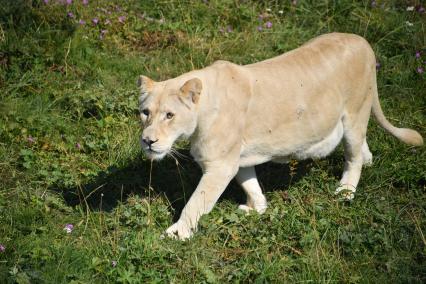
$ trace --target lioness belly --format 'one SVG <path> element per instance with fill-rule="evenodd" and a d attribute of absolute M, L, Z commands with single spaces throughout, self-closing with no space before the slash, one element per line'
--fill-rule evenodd
<path fill-rule="evenodd" d="M 343 125 L 340 120 L 331 133 L 322 140 L 301 151 L 298 151 L 293 154 L 293 157 L 296 159 L 301 160 L 309 158 L 321 158 L 326 156 L 332 152 L 340 142 L 343 136 Z"/>
<path fill-rule="evenodd" d="M 292 159 L 302 160 L 310 158 L 321 158 L 326 156 L 334 150 L 340 142 L 343 136 L 343 125 L 340 119 L 334 129 L 325 137 L 322 140 L 314 142 L 310 141 L 300 141 L 296 144 L 281 148 L 275 148 L 274 145 L 244 145 L 241 154 L 239 167 L 248 167 L 264 163 L 270 161 L 280 163 L 285 163 Z"/>

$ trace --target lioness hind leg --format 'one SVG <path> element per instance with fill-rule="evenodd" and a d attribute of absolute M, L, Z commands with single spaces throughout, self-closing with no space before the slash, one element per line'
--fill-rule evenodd
<path fill-rule="evenodd" d="M 344 199 L 349 200 L 353 199 L 360 177 L 363 164 L 371 162 L 372 158 L 372 155 L 368 148 L 366 140 L 366 132 L 371 109 L 371 101 L 367 96 L 367 99 L 357 113 L 348 113 L 343 117 L 344 135 L 345 165 L 342 177 L 340 181 L 340 186 L 337 188 L 335 193 L 342 195 Z"/>
<path fill-rule="evenodd" d="M 258 182 L 256 174 L 254 167 L 247 167 L 245 168 L 240 168 L 236 176 L 236 180 L 241 186 L 245 192 L 247 196 L 247 201 L 245 205 L 240 205 L 239 208 L 247 212 L 254 209 L 259 213 L 264 213 L 267 207 L 267 202 L 265 197 L 262 193 L 262 191 Z"/>
<path fill-rule="evenodd" d="M 353 199 L 360 177 L 363 164 L 371 162 L 372 156 L 366 141 L 366 133 L 372 105 L 372 97 L 371 88 L 367 88 L 364 98 L 361 105 L 359 99 L 362 94 L 355 91 L 352 97 L 352 100 L 348 101 L 344 116 L 342 118 L 344 133 L 345 165 L 342 177 L 340 181 L 340 185 L 334 193 L 342 195 L 344 199 L 349 200 Z"/>
<path fill-rule="evenodd" d="M 362 165 L 372 165 L 372 156 L 365 138 L 365 136 L 362 143 L 358 142 L 362 139 L 356 138 L 363 134 L 353 136 L 350 138 L 346 136 L 344 141 L 345 145 L 345 168 L 340 182 L 340 186 L 336 190 L 335 194 L 342 194 L 344 199 L 348 200 L 352 200 L 356 191 L 356 187 L 359 181 L 362 167 Z"/>
<path fill-rule="evenodd" d="M 347 141 L 345 138 L 345 166 L 344 171 L 342 177 L 340 181 L 340 186 L 336 189 L 335 194 L 341 194 L 344 199 L 348 200 L 352 200 L 356 191 L 356 187 L 359 181 L 363 162 L 362 149 L 362 142 L 358 141 Z"/>

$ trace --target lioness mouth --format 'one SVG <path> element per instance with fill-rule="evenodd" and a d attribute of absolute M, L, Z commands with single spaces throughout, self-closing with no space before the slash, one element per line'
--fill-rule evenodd
<path fill-rule="evenodd" d="M 164 153 L 163 152 L 152 150 L 154 149 L 149 148 L 148 151 L 151 153 L 160 154 Z"/>

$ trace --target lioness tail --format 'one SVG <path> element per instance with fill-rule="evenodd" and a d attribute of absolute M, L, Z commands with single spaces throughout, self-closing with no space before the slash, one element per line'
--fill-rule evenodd
<path fill-rule="evenodd" d="M 421 135 L 416 131 L 411 129 L 405 128 L 398 128 L 391 124 L 385 117 L 380 104 L 378 96 L 377 87 L 376 90 L 374 95 L 373 93 L 373 98 L 372 111 L 378 122 L 381 126 L 404 143 L 415 146 L 419 146 L 423 145 L 423 139 Z"/>

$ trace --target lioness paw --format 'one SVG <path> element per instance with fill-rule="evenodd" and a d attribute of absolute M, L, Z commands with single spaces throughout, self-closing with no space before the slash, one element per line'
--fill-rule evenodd
<path fill-rule="evenodd" d="M 246 205 L 242 204 L 238 206 L 238 209 L 245 211 L 247 213 L 248 213 L 252 210 L 254 209 Z"/>
<path fill-rule="evenodd" d="M 248 213 L 253 210 L 254 210 L 260 214 L 262 214 L 266 211 L 267 207 L 267 205 L 261 205 L 252 207 L 248 205 L 242 204 L 238 206 L 238 209 L 245 211 L 247 213 Z"/>
<path fill-rule="evenodd" d="M 354 196 L 356 189 L 354 186 L 346 184 L 345 184 L 338 187 L 335 192 L 335 195 L 340 195 L 343 201 L 352 201 L 354 198 Z"/>
<path fill-rule="evenodd" d="M 189 239 L 192 235 L 192 229 L 184 222 L 179 220 L 179 221 L 175 223 L 166 230 L 162 237 L 170 237 L 175 239 L 184 240 Z"/>

